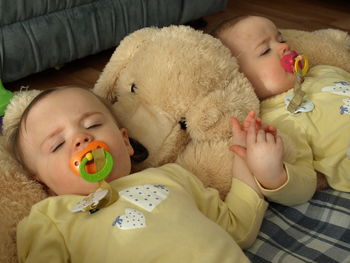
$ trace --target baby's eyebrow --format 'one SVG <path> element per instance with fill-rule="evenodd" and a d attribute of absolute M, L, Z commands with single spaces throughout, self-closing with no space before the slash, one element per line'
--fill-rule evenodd
<path fill-rule="evenodd" d="M 268 38 L 265 38 L 257 44 L 255 48 L 255 50 L 259 48 L 259 47 L 267 42 L 268 42 Z M 276 36 L 277 38 L 282 37 L 282 33 L 279 31 L 278 30 Z"/>
<path fill-rule="evenodd" d="M 80 116 L 79 116 L 78 120 L 79 122 L 93 115 L 103 115 L 103 113 L 99 112 L 95 111 L 97 112 L 87 112 L 83 114 Z"/>
<path fill-rule="evenodd" d="M 269 39 L 265 38 L 257 44 L 255 48 L 255 50 L 259 48 L 261 45 L 265 44 L 268 40 Z"/>

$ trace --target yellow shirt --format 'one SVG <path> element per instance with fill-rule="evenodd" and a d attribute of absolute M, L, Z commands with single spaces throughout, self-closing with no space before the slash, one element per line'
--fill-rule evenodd
<path fill-rule="evenodd" d="M 72 213 L 69 209 L 80 200 L 83 196 L 69 195 L 48 198 L 33 206 L 30 215 L 19 223 L 17 235 L 19 262 L 47 263 L 62 262 L 125 262 L 129 263 L 164 262 L 218 262 L 222 263 L 243 262 L 249 262 L 239 246 L 243 248 L 250 246 L 257 236 L 267 205 L 252 189 L 239 180 L 233 179 L 231 189 L 224 202 L 220 199 L 217 191 L 209 188 L 204 188 L 201 182 L 193 175 L 176 164 L 170 164 L 157 168 L 153 168 L 118 179 L 110 183 L 113 188 L 118 194 L 118 199 L 115 203 L 92 214 L 86 212 Z"/>
<path fill-rule="evenodd" d="M 264 190 L 264 194 L 270 199 L 283 204 L 292 205 L 307 201 L 314 194 L 316 183 L 316 175 L 315 170 L 325 174 L 328 182 L 332 188 L 342 191 L 350 192 L 350 161 L 348 155 L 348 151 L 350 143 L 350 73 L 332 66 L 320 65 L 311 69 L 303 83 L 302 88 L 309 100 L 306 104 L 305 111 L 293 115 L 286 110 L 285 97 L 292 94 L 292 90 L 261 102 L 261 115 L 263 122 L 274 125 L 282 132 L 288 135 L 295 142 L 298 153 L 296 162 L 292 164 L 285 163 L 288 175 L 288 182 L 278 189 L 271 191 Z"/>

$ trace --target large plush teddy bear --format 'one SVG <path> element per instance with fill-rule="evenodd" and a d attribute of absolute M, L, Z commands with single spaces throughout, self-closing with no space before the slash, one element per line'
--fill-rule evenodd
<path fill-rule="evenodd" d="M 95 88 L 96 92 L 112 102 L 122 125 L 128 128 L 130 135 L 142 143 L 149 150 L 148 158 L 134 166 L 135 170 L 150 166 L 157 166 L 170 161 L 177 162 L 189 169 L 207 185 L 215 186 L 224 197 L 228 189 L 234 167 L 232 167 L 233 153 L 228 151 L 231 132 L 229 118 L 235 116 L 242 120 L 248 111 L 259 109 L 259 102 L 249 82 L 239 71 L 236 61 L 219 41 L 208 35 L 184 26 L 174 26 L 162 29 L 148 28 L 137 31 L 124 39 L 105 68 Z M 16 254 L 15 229 L 18 222 L 27 214 L 34 203 L 48 196 L 44 188 L 38 183 L 30 179 L 28 174 L 10 156 L 4 146 L 4 138 L 0 137 L 0 176 L 1 180 L 0 191 L 0 262 L 17 262 Z M 349 37 L 345 32 L 334 30 L 324 30 L 310 33 L 301 31 L 287 30 L 282 32 L 288 41 L 298 50 L 309 56 L 311 63 L 336 65 L 350 71 Z M 21 98 L 13 101 L 14 107 L 24 107 L 31 98 Z"/>
<path fill-rule="evenodd" d="M 176 162 L 191 171 L 203 181 L 205 185 L 218 189 L 223 198 L 229 189 L 232 176 L 235 171 L 233 164 L 234 154 L 228 150 L 231 136 L 230 117 L 234 116 L 241 120 L 245 117 L 249 110 L 259 110 L 259 102 L 250 83 L 240 72 L 236 60 L 222 43 L 211 36 L 184 26 L 174 26 L 160 29 L 148 28 L 137 31 L 125 38 L 108 62 L 94 88 L 97 93 L 111 101 L 119 119 L 120 125 L 127 128 L 130 136 L 144 145 L 150 153 L 146 160 L 134 166 L 136 170 L 171 162 Z M 350 39 L 347 33 L 337 30 L 323 30 L 312 32 L 292 30 L 283 30 L 284 37 L 295 49 L 309 57 L 311 64 L 330 64 L 339 66 L 350 71 Z M 285 159 L 293 163 L 294 149 L 285 137 L 286 150 Z"/>

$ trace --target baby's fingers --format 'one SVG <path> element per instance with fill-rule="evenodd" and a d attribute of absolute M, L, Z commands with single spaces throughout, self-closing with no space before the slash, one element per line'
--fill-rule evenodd
<path fill-rule="evenodd" d="M 247 146 L 250 145 L 255 144 L 257 140 L 257 133 L 255 125 L 250 125 L 247 133 Z"/>
<path fill-rule="evenodd" d="M 257 132 L 256 140 L 258 143 L 261 142 L 266 142 L 266 137 L 267 133 L 262 129 L 259 129 Z"/>
<path fill-rule="evenodd" d="M 246 148 L 243 147 L 238 145 L 233 145 L 228 148 L 235 153 L 244 160 L 246 159 Z"/>
<path fill-rule="evenodd" d="M 253 123 L 251 122 L 255 122 L 256 112 L 254 111 L 250 111 L 243 122 L 243 127 L 244 131 L 248 131 L 249 126 Z"/>
<path fill-rule="evenodd" d="M 246 144 L 246 132 L 243 131 L 241 126 L 238 120 L 234 117 L 231 118 L 232 130 L 232 140 L 233 144 L 238 145 L 245 146 Z"/>
<path fill-rule="evenodd" d="M 242 129 L 240 124 L 237 118 L 233 117 L 230 118 L 230 119 L 232 127 L 232 131 L 234 132 L 238 132 L 242 131 Z"/>
<path fill-rule="evenodd" d="M 265 134 L 266 140 L 268 143 L 276 143 L 277 137 L 275 141 L 275 136 L 272 134 L 268 132 Z"/>
<path fill-rule="evenodd" d="M 277 130 L 274 126 L 270 125 L 266 125 L 262 124 L 261 129 L 262 129 L 266 132 L 270 133 L 274 136 L 278 135 L 277 134 Z"/>

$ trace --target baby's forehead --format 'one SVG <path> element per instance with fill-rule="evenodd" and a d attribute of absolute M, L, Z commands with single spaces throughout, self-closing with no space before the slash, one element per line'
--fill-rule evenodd
<path fill-rule="evenodd" d="M 247 41 L 251 41 L 260 40 L 260 38 L 266 37 L 270 35 L 274 35 L 279 31 L 276 27 L 273 22 L 268 19 L 261 17 L 252 17 L 248 17 L 243 19 L 239 21 L 226 31 L 226 37 L 229 35 L 232 41 L 238 42 L 241 40 Z"/>
<path fill-rule="evenodd" d="M 62 107 L 73 107 L 74 109 L 74 105 L 78 105 L 85 104 L 93 106 L 102 104 L 102 103 L 97 97 L 97 96 L 87 89 L 79 88 L 71 87 L 73 88 L 66 88 L 57 90 L 49 94 L 45 97 L 41 100 L 43 100 L 43 104 L 47 104 L 48 108 L 49 107 L 55 108 L 58 104 Z"/>
<path fill-rule="evenodd" d="M 68 98 L 72 95 L 87 96 L 92 97 L 96 97 L 90 90 L 78 87 L 71 87 L 67 88 L 57 89 L 57 90 L 51 93 L 54 95 L 60 97 L 64 97 Z"/>
<path fill-rule="evenodd" d="M 58 113 L 67 114 L 73 113 L 79 109 L 83 109 L 94 108 L 104 106 L 102 102 L 91 92 L 87 90 L 80 88 L 65 88 L 61 89 L 55 90 L 39 98 L 28 108 L 25 120 L 34 118 L 32 116 L 38 117 L 47 116 L 51 116 L 46 112 L 51 112 L 54 118 L 60 117 L 60 115 L 54 115 Z"/>

